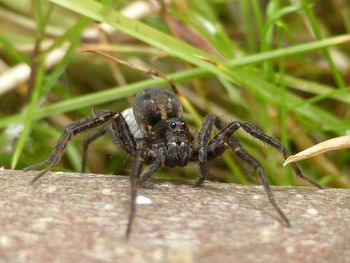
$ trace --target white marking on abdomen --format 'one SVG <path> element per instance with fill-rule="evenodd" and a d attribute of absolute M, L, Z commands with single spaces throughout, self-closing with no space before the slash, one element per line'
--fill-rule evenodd
<path fill-rule="evenodd" d="M 137 122 L 136 121 L 132 108 L 127 108 L 129 109 L 126 109 L 121 113 L 125 119 L 129 127 L 129 128 L 135 139 L 139 139 L 144 137 L 144 136 Z"/>

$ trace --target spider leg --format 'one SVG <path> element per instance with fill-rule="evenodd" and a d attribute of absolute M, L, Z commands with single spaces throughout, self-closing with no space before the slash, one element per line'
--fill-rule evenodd
<path fill-rule="evenodd" d="M 251 124 L 246 122 L 234 121 L 223 127 L 219 133 L 214 137 L 213 141 L 216 141 L 218 145 L 222 145 L 224 148 L 224 144 L 228 142 L 233 133 L 241 127 L 245 132 L 258 139 L 270 145 L 275 148 L 282 153 L 284 159 L 287 159 L 290 155 L 288 151 L 285 146 L 277 140 L 265 134 L 260 130 Z M 320 189 L 323 188 L 318 183 L 304 175 L 302 173 L 297 165 L 293 163 L 292 168 L 297 176 L 302 179 L 306 181 Z M 218 156 L 215 153 L 213 157 Z"/>
<path fill-rule="evenodd" d="M 57 142 L 50 156 L 46 160 L 42 162 L 24 169 L 25 171 L 40 167 L 47 164 L 47 167 L 32 179 L 31 184 L 35 183 L 38 179 L 55 166 L 60 160 L 67 145 L 73 136 L 82 132 L 89 129 L 96 127 L 105 123 L 115 116 L 119 116 L 121 114 L 115 112 L 107 111 L 99 111 L 93 115 L 76 121 L 69 125 L 65 128 L 63 133 Z"/>
<path fill-rule="evenodd" d="M 161 167 L 161 166 L 164 162 L 165 158 L 164 151 L 162 148 L 159 148 L 155 153 L 155 158 L 153 162 L 149 168 L 139 179 L 139 184 L 142 186 L 144 182 L 157 172 Z"/>
<path fill-rule="evenodd" d="M 139 184 L 142 186 L 144 182 L 157 172 L 161 167 L 162 163 L 161 159 L 157 159 L 154 163 L 152 163 L 149 169 L 141 176 L 139 180 Z"/>
<path fill-rule="evenodd" d="M 31 184 L 33 184 L 42 176 L 48 171 L 54 167 L 57 163 L 59 161 L 52 161 L 53 157 L 51 158 L 50 159 L 51 155 L 49 158 L 39 163 L 29 167 L 25 168 L 24 171 L 27 171 L 41 167 L 48 164 L 48 165 L 45 169 L 40 172 L 31 180 Z"/>
<path fill-rule="evenodd" d="M 137 157 L 137 148 L 135 139 L 129 127 L 127 122 L 122 114 L 119 114 L 118 116 L 111 121 L 111 125 L 107 126 L 106 125 L 106 129 L 115 144 L 120 146 L 125 152 L 134 157 Z"/>
<path fill-rule="evenodd" d="M 257 173 L 263 186 L 268 197 L 269 201 L 278 213 L 281 218 L 285 222 L 286 226 L 290 226 L 290 223 L 288 219 L 281 209 L 278 206 L 273 193 L 270 187 L 270 185 L 266 174 L 263 168 L 258 161 L 246 152 L 235 137 L 231 137 L 229 143 L 228 141 L 229 147 L 233 149 L 236 155 L 242 160 L 252 167 Z"/>
<path fill-rule="evenodd" d="M 101 127 L 101 128 L 85 137 L 82 144 L 83 147 L 82 156 L 81 172 L 84 173 L 86 169 L 86 164 L 88 149 L 90 144 L 97 139 L 102 136 L 106 133 L 106 129 L 105 127 Z"/>
<path fill-rule="evenodd" d="M 252 125 L 248 123 L 244 122 L 240 122 L 240 126 L 248 133 L 254 137 L 263 141 L 267 143 L 275 148 L 280 151 L 283 155 L 284 159 L 287 159 L 290 155 L 288 151 L 285 146 L 275 139 L 265 134 L 261 131 Z M 297 176 L 302 179 L 306 181 L 320 189 L 323 187 L 316 182 L 306 176 L 304 176 L 299 168 L 296 164 L 292 164 L 292 168 Z"/>
<path fill-rule="evenodd" d="M 122 114 L 117 114 L 111 122 L 92 133 L 85 138 L 83 142 L 83 147 L 82 168 L 82 172 L 85 172 L 88 147 L 89 147 L 90 143 L 107 133 L 109 134 L 115 144 L 119 145 L 129 154 L 133 156 L 136 151 L 136 143 L 134 138 L 125 118 Z"/>
<path fill-rule="evenodd" d="M 249 165 L 254 168 L 258 175 L 268 197 L 269 201 L 278 213 L 287 226 L 290 226 L 290 223 L 287 217 L 279 207 L 276 202 L 265 172 L 263 168 L 257 160 L 250 155 L 243 149 L 238 140 L 232 133 L 240 127 L 234 124 L 233 131 L 229 137 L 226 137 L 226 140 L 221 140 L 223 139 L 219 131 L 218 135 L 213 138 L 209 145 L 209 151 L 208 153 L 211 158 L 220 154 L 229 146 L 229 148 L 233 149 L 236 155 L 245 162 Z M 218 118 L 216 118 L 215 124 L 218 129 L 224 130 L 223 126 Z"/>
<path fill-rule="evenodd" d="M 138 185 L 138 180 L 142 171 L 143 164 L 144 162 L 141 158 L 141 151 L 137 151 L 136 155 L 136 159 L 132 172 L 130 176 L 131 196 L 130 205 L 130 209 L 128 223 L 126 233 L 126 237 L 127 239 L 130 235 L 132 227 L 132 224 L 134 220 L 136 212 L 136 201 Z"/>
<path fill-rule="evenodd" d="M 200 171 L 198 179 L 196 181 L 193 186 L 198 187 L 202 185 L 207 175 L 207 169 L 206 165 L 207 161 L 208 145 L 210 141 L 214 125 L 218 125 L 217 120 L 218 120 L 215 116 L 211 115 L 207 115 L 203 121 L 203 125 L 199 132 L 197 136 L 197 141 L 199 145 L 198 148 L 199 172 Z"/>

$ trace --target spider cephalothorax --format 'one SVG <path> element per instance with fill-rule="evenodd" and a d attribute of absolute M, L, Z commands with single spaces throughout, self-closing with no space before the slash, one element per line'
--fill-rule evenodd
<path fill-rule="evenodd" d="M 233 133 L 240 128 L 252 136 L 272 146 L 281 152 L 286 159 L 289 155 L 287 149 L 278 141 L 264 133 L 252 125 L 246 122 L 234 121 L 226 125 L 222 124 L 219 118 L 213 115 L 209 115 L 204 118 L 202 127 L 196 135 L 192 135 L 186 123 L 181 118 L 183 110 L 180 102 L 176 95 L 170 91 L 160 88 L 149 88 L 142 91 L 135 97 L 132 109 L 127 109 L 121 113 L 110 111 L 99 111 L 88 117 L 79 120 L 67 126 L 57 143 L 51 155 L 44 161 L 28 168 L 27 170 L 47 165 L 45 169 L 35 176 L 31 183 L 33 183 L 58 163 L 62 156 L 63 152 L 69 141 L 74 135 L 92 128 L 100 127 L 84 139 L 83 146 L 83 159 L 82 168 L 84 172 L 86 156 L 89 144 L 106 133 L 110 135 L 114 143 L 119 145 L 126 153 L 135 158 L 134 168 L 130 176 L 131 180 L 131 209 L 127 231 L 127 235 L 129 235 L 136 208 L 136 197 L 138 185 L 142 183 L 149 178 L 164 165 L 169 167 L 184 166 L 190 161 L 197 161 L 199 165 L 199 176 L 194 186 L 200 186 L 206 178 L 207 170 L 206 165 L 208 160 L 218 157 L 227 149 L 232 149 L 239 158 L 255 169 L 267 194 L 270 202 L 283 220 L 285 224 L 289 226 L 289 221 L 277 204 L 275 200 L 265 173 L 261 165 L 244 150 Z M 296 164 L 291 165 L 297 176 L 320 188 L 318 184 L 302 174 Z M 149 165 L 148 170 L 141 176 L 144 163 Z M 214 126 L 220 131 L 212 137 Z"/>

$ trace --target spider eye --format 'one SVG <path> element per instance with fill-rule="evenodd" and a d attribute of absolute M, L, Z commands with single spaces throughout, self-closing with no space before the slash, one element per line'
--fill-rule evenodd
<path fill-rule="evenodd" d="M 177 128 L 176 127 L 176 123 L 175 122 L 171 122 L 169 126 L 171 129 Z"/>
<path fill-rule="evenodd" d="M 186 128 L 186 124 L 183 122 L 181 125 L 184 130 Z"/>

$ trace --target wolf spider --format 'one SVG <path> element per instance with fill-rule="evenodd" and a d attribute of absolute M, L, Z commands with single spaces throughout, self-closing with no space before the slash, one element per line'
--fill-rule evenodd
<path fill-rule="evenodd" d="M 186 122 L 181 117 L 183 110 L 178 97 L 170 91 L 162 88 L 147 88 L 137 94 L 133 103 L 132 110 L 127 110 L 121 113 L 110 111 L 99 111 L 88 117 L 80 119 L 67 126 L 55 146 L 50 156 L 46 160 L 25 169 L 30 170 L 47 165 L 45 169 L 36 175 L 31 182 L 33 183 L 50 170 L 59 162 L 68 143 L 73 136 L 92 128 L 99 127 L 99 129 L 89 135 L 83 142 L 83 160 L 82 169 L 84 170 L 87 151 L 90 143 L 105 134 L 109 134 L 115 144 L 119 145 L 124 151 L 136 160 L 131 175 L 131 207 L 126 235 L 129 236 L 136 209 L 136 199 L 138 185 L 143 183 L 160 169 L 162 165 L 170 167 L 185 166 L 191 161 L 199 161 L 199 176 L 193 186 L 197 187 L 201 186 L 207 176 L 207 162 L 221 155 L 228 149 L 232 149 L 239 158 L 255 169 L 267 194 L 269 200 L 285 224 L 289 226 L 289 221 L 276 202 L 266 175 L 261 164 L 244 150 L 238 140 L 233 134 L 240 128 L 250 135 L 270 145 L 280 151 L 285 159 L 289 156 L 287 149 L 277 140 L 265 134 L 260 130 L 249 123 L 240 121 L 234 121 L 224 126 L 219 118 L 213 115 L 207 115 L 203 121 L 203 125 L 198 133 L 194 135 L 190 132 Z M 292 164 L 292 168 L 297 176 L 320 188 L 321 186 L 309 178 L 303 175 L 296 164 Z M 143 165 L 150 165 L 148 170 L 141 176 Z M 219 131 L 214 137 L 210 136 L 215 126 Z"/>

